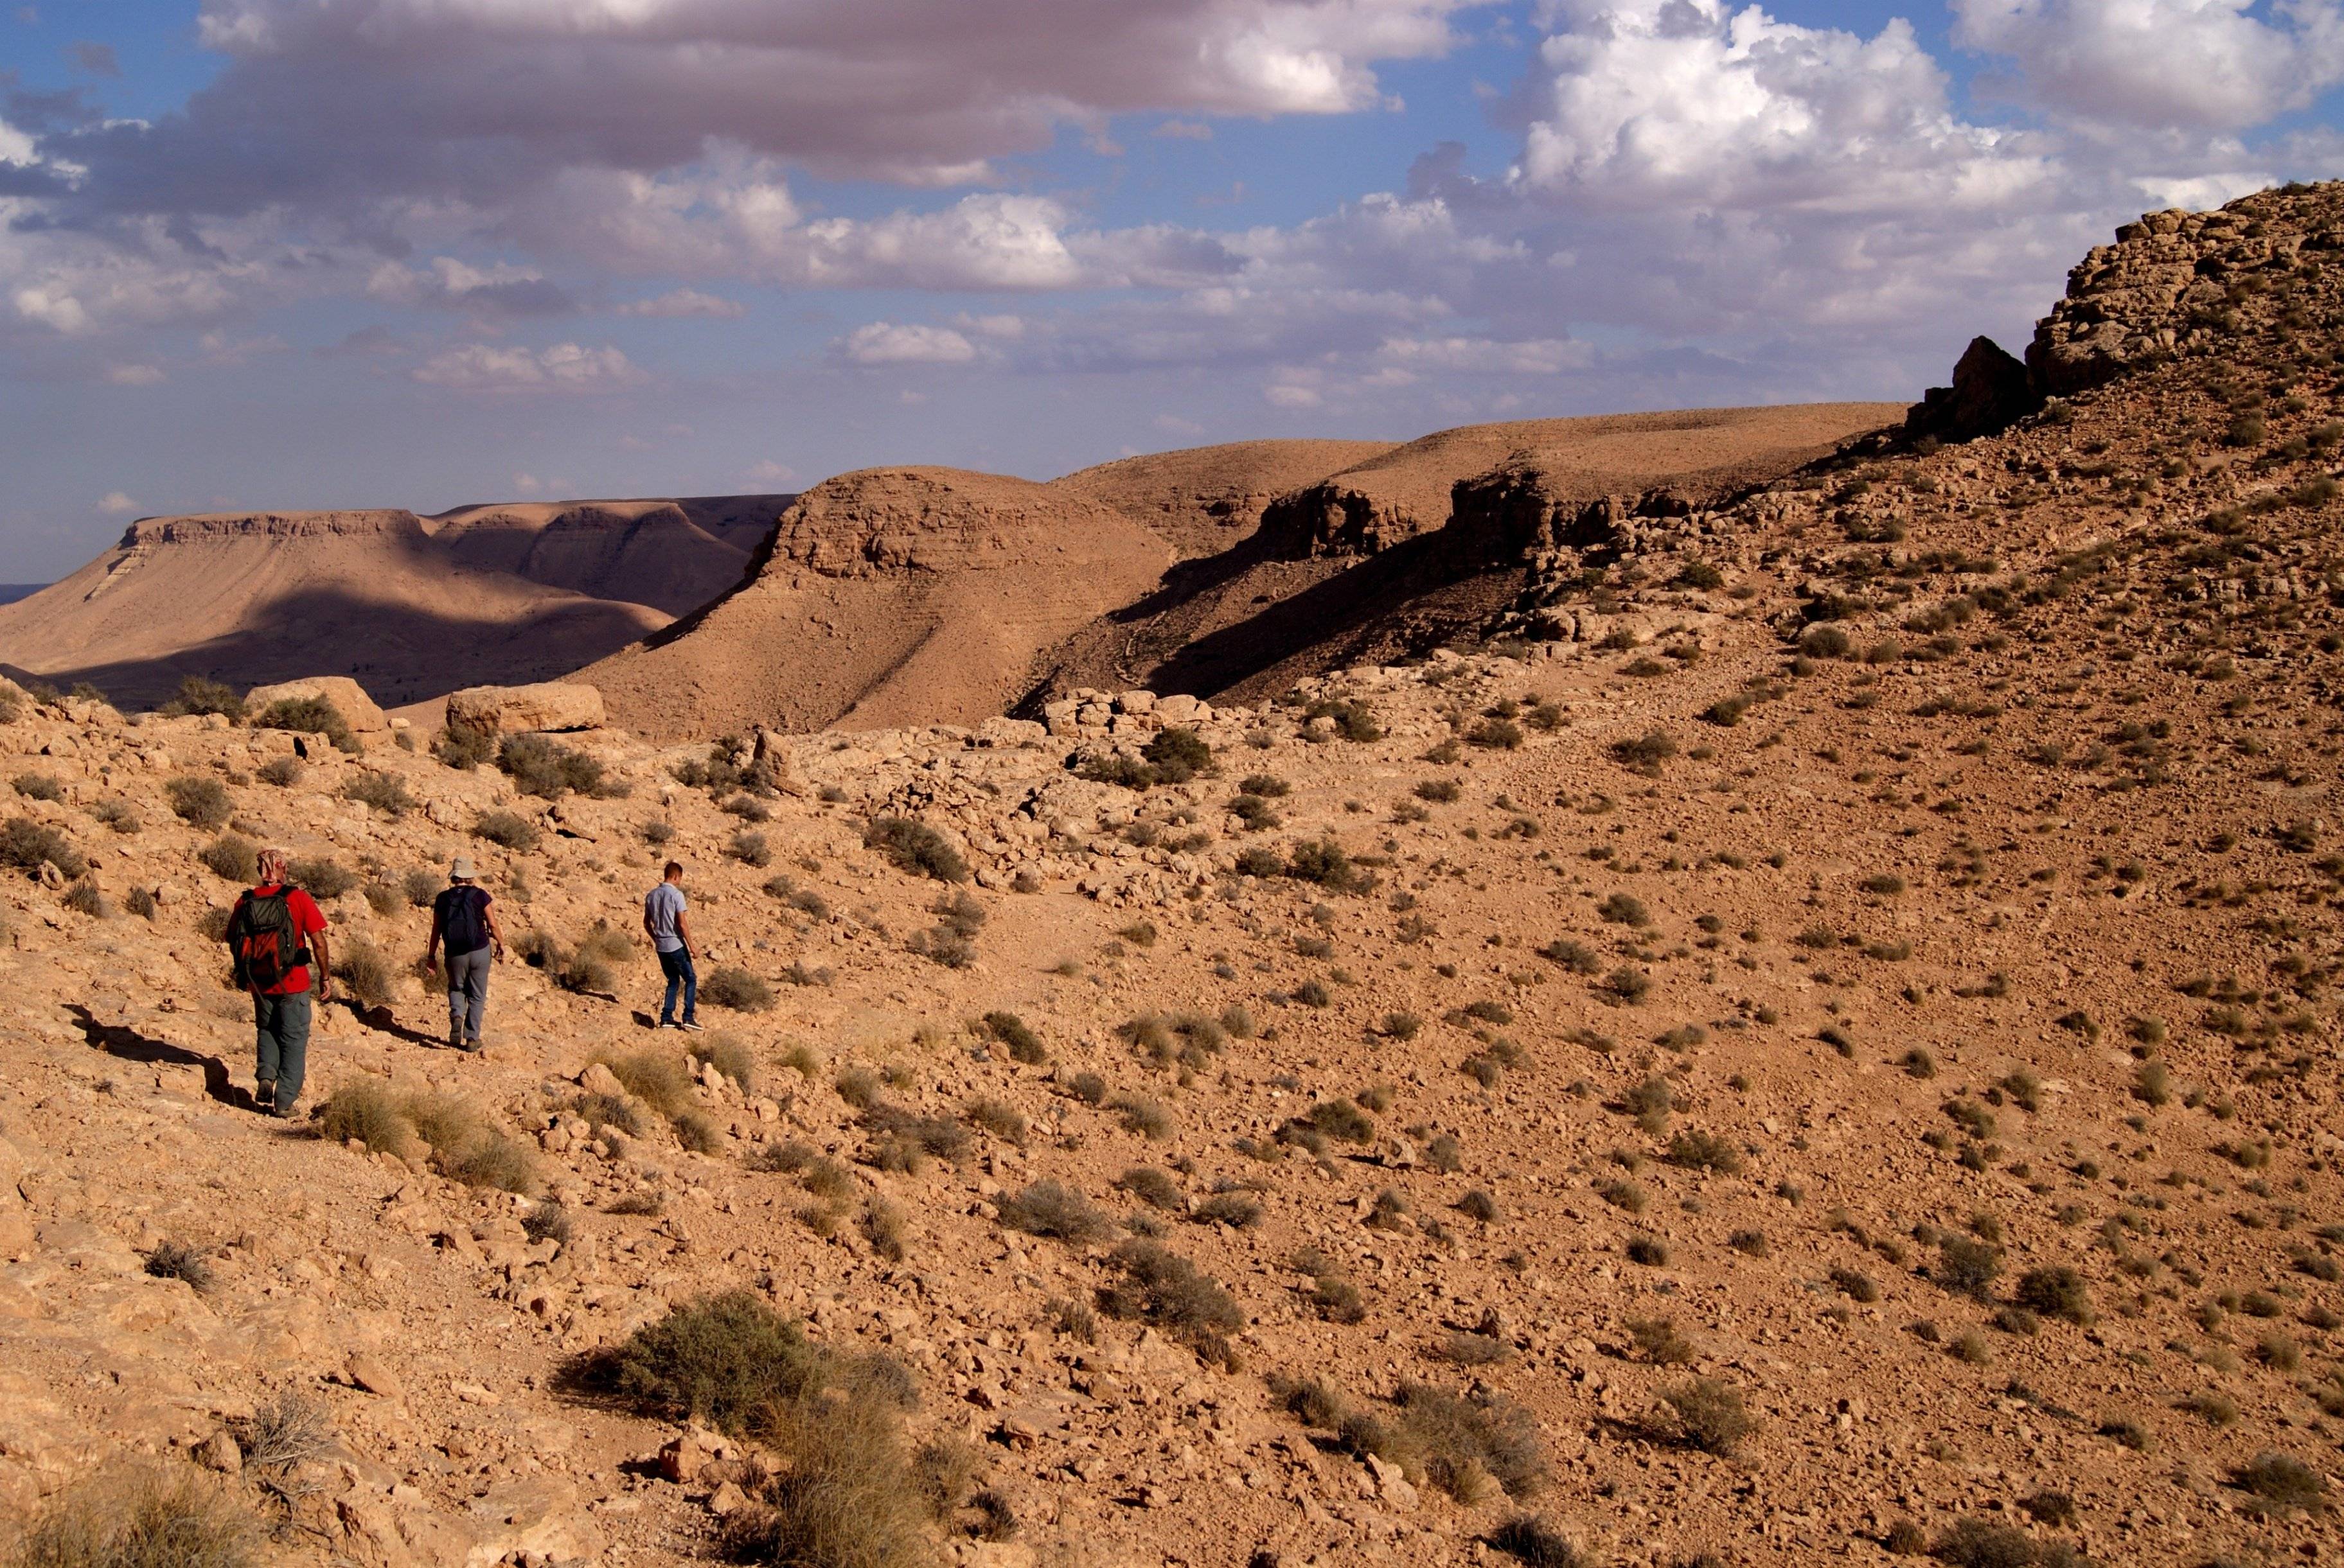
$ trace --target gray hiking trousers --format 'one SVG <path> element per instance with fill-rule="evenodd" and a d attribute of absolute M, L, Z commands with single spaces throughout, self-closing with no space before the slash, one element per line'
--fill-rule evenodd
<path fill-rule="evenodd" d="M 480 1038 L 494 949 L 485 946 L 471 952 L 444 958 L 451 1037 L 460 1033 L 467 1043 L 477 1044 Z"/>

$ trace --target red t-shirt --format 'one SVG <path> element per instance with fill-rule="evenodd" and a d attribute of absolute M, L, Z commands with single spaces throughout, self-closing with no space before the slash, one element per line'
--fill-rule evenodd
<path fill-rule="evenodd" d="M 306 947 L 308 938 L 328 929 L 328 922 L 319 908 L 306 891 L 295 887 L 289 890 L 287 904 L 298 942 Z M 277 995 L 298 994 L 310 990 L 312 982 L 309 966 L 301 964 L 291 967 L 278 985 L 263 989 L 263 994 Z M 278 891 L 278 884 L 264 884 L 252 889 L 249 897 L 268 897 Z"/>

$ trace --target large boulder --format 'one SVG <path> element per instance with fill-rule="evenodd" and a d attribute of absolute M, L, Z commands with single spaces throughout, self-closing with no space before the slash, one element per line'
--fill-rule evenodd
<path fill-rule="evenodd" d="M 366 732 L 384 731 L 390 728 L 385 712 L 355 679 L 341 675 L 304 678 L 253 688 L 244 697 L 248 711 L 257 713 L 280 701 L 321 699 L 332 704 L 351 730 Z"/>
<path fill-rule="evenodd" d="M 1910 407 L 1902 432 L 1909 438 L 1934 437 L 1942 440 L 1961 441 L 1997 432 L 2042 406 L 2030 385 L 2026 365 L 1982 335 L 1974 338 L 1954 368 L 1951 387 L 1928 388 L 1923 401 Z"/>
<path fill-rule="evenodd" d="M 510 687 L 483 686 L 451 692 L 445 706 L 448 729 L 488 734 L 531 731 L 555 731 L 599 729 L 606 723 L 602 693 L 595 686 L 576 682 L 547 682 Z"/>

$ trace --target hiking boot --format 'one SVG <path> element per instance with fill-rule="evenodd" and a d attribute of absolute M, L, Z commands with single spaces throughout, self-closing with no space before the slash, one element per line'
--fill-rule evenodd
<path fill-rule="evenodd" d="M 265 1114 L 272 1113 L 274 1101 L 276 1080 L 259 1080 L 256 1081 L 255 1097 L 257 1109 Z"/>
<path fill-rule="evenodd" d="M 461 1024 L 451 1023 L 447 1038 L 447 1045 L 455 1049 L 464 1049 L 464 1037 Z"/>
<path fill-rule="evenodd" d="M 291 1120 L 294 1114 L 294 1106 L 288 1104 L 273 1104 L 268 1108 L 268 1114 L 277 1120 Z"/>
<path fill-rule="evenodd" d="M 480 1039 L 460 1040 L 458 1048 L 468 1053 L 479 1053 L 484 1050 L 484 1043 Z"/>

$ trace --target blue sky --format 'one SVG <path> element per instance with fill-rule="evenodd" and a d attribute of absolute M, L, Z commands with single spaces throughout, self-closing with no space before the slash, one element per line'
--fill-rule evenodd
<path fill-rule="evenodd" d="M 1272 435 L 1409 436 L 1480 419 L 1723 403 L 1915 396 L 1981 330 L 2016 347 L 2083 249 L 2147 207 L 2204 204 L 2332 168 L 2344 33 L 2331 0 L 2269 6 L 2154 0 L 1959 0 L 1929 7 L 1695 0 L 1034 0 L 975 7 L 957 0 L 52 0 L 0 11 L 0 412 L 11 433 L 0 516 L 0 579 L 41 580 L 78 566 L 136 515 L 227 508 L 402 505 L 427 511 L 483 498 L 789 489 L 870 462 L 946 462 L 1045 477 L 1133 451 Z"/>

